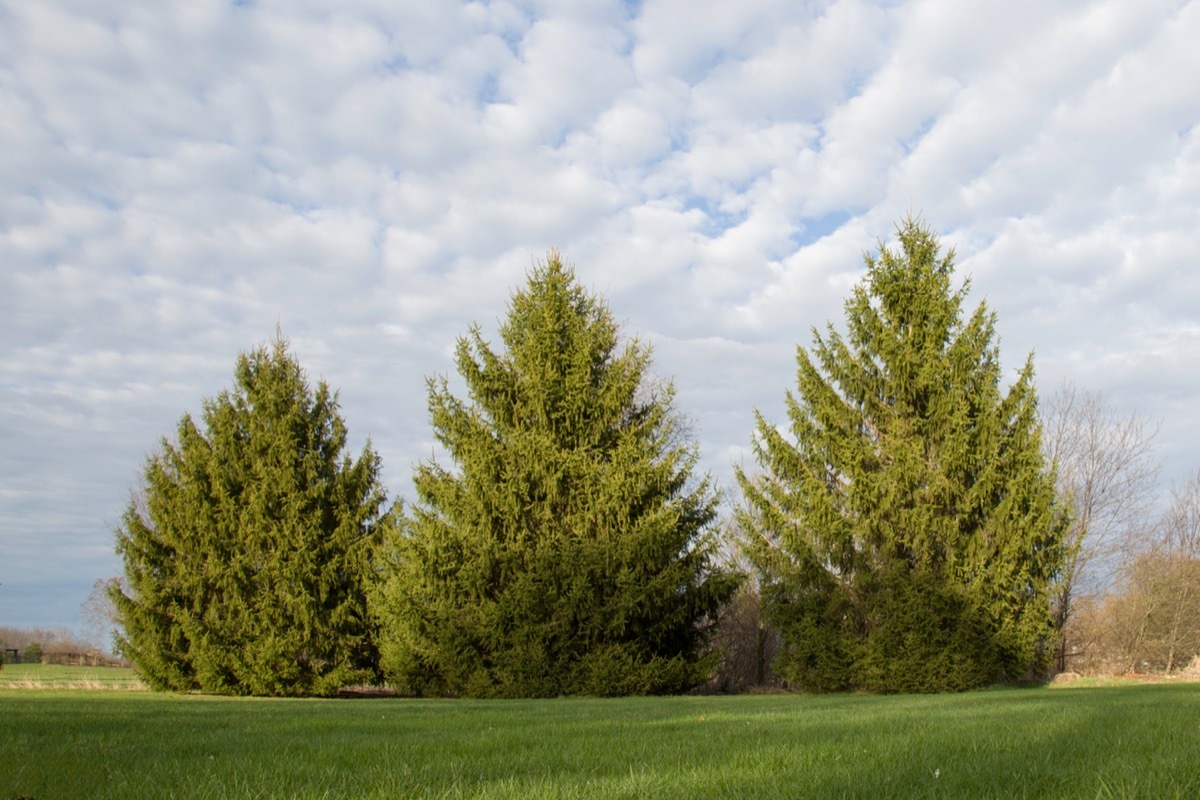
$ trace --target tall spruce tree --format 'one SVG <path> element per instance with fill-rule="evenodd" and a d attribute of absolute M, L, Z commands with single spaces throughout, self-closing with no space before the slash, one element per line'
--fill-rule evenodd
<path fill-rule="evenodd" d="M 335 396 L 322 380 L 313 392 L 282 337 L 237 359 L 234 389 L 204 402 L 201 427 L 186 413 L 179 422 L 175 442 L 165 439 L 145 463 L 142 489 L 126 509 L 115 546 L 123 559 L 128 591 L 116 581 L 110 592 L 123 628 L 117 645 L 154 688 L 257 695 L 327 695 L 344 686 L 378 678 L 378 656 L 366 607 L 367 582 L 374 573 L 372 554 L 380 539 L 380 510 L 385 498 L 378 477 L 380 461 L 368 444 L 356 461 L 345 455 L 347 433 Z"/>
<path fill-rule="evenodd" d="M 708 479 L 693 479 L 698 450 L 686 441 L 670 384 L 656 385 L 647 376 L 651 351 L 635 340 L 620 346 L 618 327 L 604 302 L 580 288 L 572 270 L 553 252 L 513 297 L 500 336 L 506 349 L 496 353 L 475 327 L 457 343 L 456 365 L 470 393 L 468 403 L 453 396 L 445 378 L 427 382 L 434 435 L 456 464 L 453 470 L 432 460 L 417 465 L 413 477 L 419 501 L 402 517 L 391 539 L 391 572 L 376 600 L 383 633 L 381 648 L 385 673 L 396 686 L 409 693 L 487 696 L 607 695 L 676 692 L 705 679 L 714 663 L 701 655 L 710 620 L 737 584 L 732 575 L 714 566 L 717 497 Z"/>
<path fill-rule="evenodd" d="M 1031 356 L 1004 392 L 994 316 L 982 302 L 966 320 L 961 312 L 969 284 L 953 291 L 954 251 L 942 255 L 936 235 L 911 217 L 898 228 L 900 249 L 866 256 L 867 276 L 846 302 L 846 337 L 829 325 L 824 337 L 814 329 L 812 350 L 798 349 L 797 393 L 787 393 L 790 437 L 758 414 L 754 447 L 760 474 L 736 473 L 745 499 L 738 515 L 750 555 L 761 572 L 768 613 L 785 641 L 777 669 L 788 681 L 810 690 L 934 691 L 967 689 L 1000 680 L 1020 678 L 1041 667 L 1051 650 L 1050 592 L 1064 561 L 1065 516 L 1056 498 L 1052 471 L 1042 457 Z"/>

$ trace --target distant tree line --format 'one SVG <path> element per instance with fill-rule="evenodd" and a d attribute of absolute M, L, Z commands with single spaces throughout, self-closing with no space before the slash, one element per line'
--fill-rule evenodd
<path fill-rule="evenodd" d="M 10 661 L 14 650 L 21 663 L 40 663 L 45 656 L 55 657 L 67 654 L 86 654 L 95 650 L 95 646 L 65 627 L 54 628 L 34 627 L 29 628 L 9 627 L 0 627 L 0 661 Z"/>
<path fill-rule="evenodd" d="M 795 392 L 788 392 L 788 424 L 780 427 L 760 414 L 753 438 L 757 469 L 737 469 L 742 500 L 726 520 L 712 478 L 698 473 L 699 451 L 676 405 L 673 383 L 654 378 L 649 346 L 623 334 L 604 300 L 586 290 L 556 252 L 531 270 L 526 284 L 512 295 L 497 348 L 475 326 L 458 342 L 454 361 L 468 394 L 458 398 L 444 376 L 426 379 L 431 427 L 445 455 L 414 466 L 415 501 L 388 503 L 371 443 L 352 458 L 336 394 L 323 380 L 311 385 L 283 337 L 237 358 L 233 387 L 204 402 L 198 421 L 187 414 L 149 457 L 115 537 L 125 574 L 102 585 L 118 624 L 117 649 L 158 689 L 256 695 L 329 695 L 349 685 L 385 683 L 410 695 L 504 697 L 678 693 L 703 686 L 731 692 L 772 682 L 809 690 L 944 691 L 1041 676 L 1060 659 L 1083 544 L 1078 493 L 1064 486 L 1039 413 L 1030 357 L 1012 382 L 1003 381 L 993 313 L 983 304 L 965 314 L 966 285 L 953 286 L 954 259 L 924 224 L 909 218 L 898 227 L 899 246 L 867 257 L 867 276 L 846 302 L 846 331 L 814 329 L 812 349 L 798 348 Z M 1161 563 L 1146 561 L 1143 571 L 1159 576 Z M 1180 639 L 1178 661 L 1191 645 Z"/>

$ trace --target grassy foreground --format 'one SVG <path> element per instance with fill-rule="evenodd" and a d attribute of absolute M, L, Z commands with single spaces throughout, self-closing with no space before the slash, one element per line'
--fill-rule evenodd
<path fill-rule="evenodd" d="M 1000 690 L 958 695 L 898 697 L 792 695 L 527 701 L 349 700 L 263 700 L 161 695 L 145 692 L 0 690 L 0 798 L 118 798 L 673 797 L 909 797 L 1200 798 L 1200 684 L 1101 688 Z"/>

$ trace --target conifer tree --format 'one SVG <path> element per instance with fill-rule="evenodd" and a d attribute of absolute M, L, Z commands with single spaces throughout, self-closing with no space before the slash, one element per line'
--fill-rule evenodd
<path fill-rule="evenodd" d="M 1053 633 L 1049 597 L 1064 560 L 1065 515 L 1056 499 L 1052 469 L 1043 461 L 1031 356 L 1004 392 L 994 316 L 982 302 L 967 319 L 962 313 L 968 285 L 952 290 L 954 252 L 942 254 L 935 234 L 911 217 L 898 229 L 900 248 L 866 256 L 867 276 L 845 303 L 847 334 L 813 331 L 813 349 L 798 348 L 797 391 L 787 396 L 790 437 L 758 414 L 754 446 L 760 474 L 736 473 L 746 499 L 738 514 L 750 555 L 761 572 L 768 613 L 785 641 L 777 669 L 788 681 L 811 690 L 941 691 L 971 688 L 999 680 L 1021 678 L 1044 665 Z"/>
<path fill-rule="evenodd" d="M 529 275 L 527 287 L 514 294 L 500 334 L 505 349 L 495 352 L 475 326 L 457 345 L 456 364 L 470 394 L 467 402 L 454 396 L 445 377 L 427 382 L 434 435 L 455 464 L 451 469 L 431 459 L 414 468 L 417 503 L 401 516 L 391 538 L 390 574 L 376 600 L 383 631 L 382 656 L 385 675 L 408 693 L 487 696 L 615 695 L 680 691 L 706 678 L 714 663 L 700 655 L 713 613 L 735 588 L 733 576 L 714 567 L 716 495 L 708 479 L 693 479 L 698 450 L 688 443 L 673 405 L 674 390 L 649 380 L 650 350 L 636 340 L 620 345 L 618 327 L 605 303 L 579 286 L 572 270 L 554 252 Z"/>
<path fill-rule="evenodd" d="M 347 433 L 335 396 L 322 380 L 313 392 L 282 337 L 237 359 L 234 388 L 204 402 L 200 426 L 186 413 L 179 422 L 175 442 L 165 439 L 145 463 L 142 489 L 126 508 L 115 545 L 123 559 L 126 584 L 115 582 L 110 592 L 120 620 L 118 647 L 154 688 L 257 695 L 328 695 L 343 686 L 377 679 L 378 656 L 366 608 L 366 583 L 373 574 L 372 553 L 380 538 L 379 523 L 384 496 L 379 481 L 379 458 L 367 444 L 356 461 L 345 455 Z"/>

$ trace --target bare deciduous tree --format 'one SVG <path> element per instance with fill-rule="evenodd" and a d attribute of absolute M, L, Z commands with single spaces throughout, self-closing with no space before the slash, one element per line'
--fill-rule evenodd
<path fill-rule="evenodd" d="M 1124 416 L 1098 393 L 1080 390 L 1068 382 L 1044 403 L 1042 411 L 1043 441 L 1049 458 L 1056 464 L 1059 491 L 1070 502 L 1074 517 L 1068 536 L 1069 552 L 1056 599 L 1056 616 L 1061 636 L 1056 667 L 1063 671 L 1072 649 L 1070 622 L 1075 601 L 1082 595 L 1098 601 L 1110 586 L 1122 560 L 1140 547 L 1137 537 L 1148 529 L 1145 523 L 1153 500 L 1160 468 L 1151 446 L 1158 429 L 1137 412 Z"/>
<path fill-rule="evenodd" d="M 738 590 L 719 611 L 710 646 L 721 651 L 721 659 L 709 688 L 722 692 L 740 692 L 781 685 L 771 668 L 779 646 L 779 634 L 770 628 L 765 620 L 759 582 L 753 568 L 743 549 L 742 533 L 732 521 L 727 527 L 722 550 L 722 559 L 733 571 L 746 577 Z"/>
<path fill-rule="evenodd" d="M 1155 525 L 1147 527 L 1145 541 L 1120 564 L 1118 588 L 1099 599 L 1086 595 L 1078 597 L 1072 613 L 1071 633 L 1082 657 L 1072 663 L 1083 671 L 1098 673 L 1131 672 L 1176 672 L 1200 655 L 1200 472 L 1196 473 L 1183 485 L 1172 490 L 1172 502 Z"/>
<path fill-rule="evenodd" d="M 1165 652 L 1164 670 L 1169 673 L 1185 663 L 1200 651 L 1200 469 L 1184 485 L 1173 490 L 1173 501 L 1162 522 L 1162 536 L 1159 546 L 1166 568 L 1161 579 L 1164 584 L 1166 599 L 1161 645 Z"/>
<path fill-rule="evenodd" d="M 127 593 L 131 591 L 123 576 L 96 580 L 90 593 L 80 607 L 85 623 L 84 631 L 88 641 L 105 652 L 112 652 L 115 640 L 114 636 L 118 632 L 120 624 L 119 617 L 111 597 L 110 586 L 117 586 Z"/>

